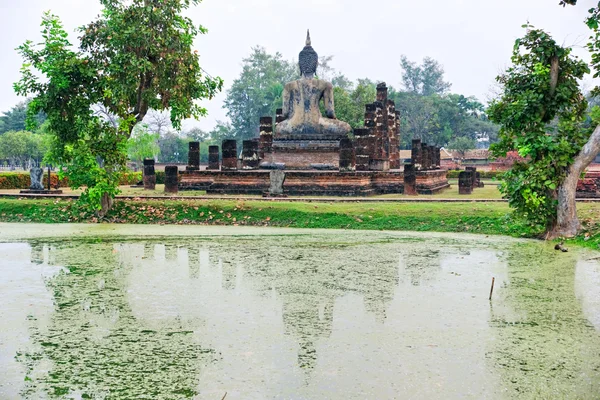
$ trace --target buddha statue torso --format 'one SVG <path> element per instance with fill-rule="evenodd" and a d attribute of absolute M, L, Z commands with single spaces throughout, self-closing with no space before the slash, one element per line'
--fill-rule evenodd
<path fill-rule="evenodd" d="M 286 84 L 283 93 L 283 116 L 285 120 L 279 123 L 276 128 L 277 136 L 298 135 L 323 135 L 329 139 L 342 138 L 346 137 L 351 131 L 350 125 L 342 121 L 337 120 L 335 116 L 334 105 L 333 85 L 328 82 L 314 78 L 318 62 L 318 55 L 312 48 L 310 44 L 310 36 L 308 36 L 306 46 L 300 54 L 300 70 L 302 75 L 301 79 Z M 320 101 L 323 100 L 326 113 L 326 117 L 321 116 Z"/>

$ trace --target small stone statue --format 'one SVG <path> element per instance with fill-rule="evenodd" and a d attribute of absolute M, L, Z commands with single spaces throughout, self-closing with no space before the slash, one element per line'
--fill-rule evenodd
<path fill-rule="evenodd" d="M 39 191 L 43 191 L 44 189 L 43 182 L 42 184 L 43 178 L 43 169 L 38 167 L 35 167 L 30 170 L 30 179 L 31 181 L 30 190 Z"/>
<path fill-rule="evenodd" d="M 270 182 L 269 195 L 275 196 L 279 196 L 283 195 L 284 191 L 283 187 L 285 180 L 285 172 L 281 170 L 275 170 L 270 172 Z"/>
<path fill-rule="evenodd" d="M 306 45 L 299 55 L 299 64 L 301 75 L 301 79 L 286 84 L 283 93 L 283 120 L 276 127 L 276 135 L 311 134 L 332 135 L 341 138 L 346 137 L 351 131 L 350 125 L 336 119 L 334 108 L 333 84 L 314 78 L 318 64 L 318 55 L 312 47 L 309 31 L 307 35 Z M 327 118 L 323 118 L 319 107 L 321 100 L 323 100 Z"/>

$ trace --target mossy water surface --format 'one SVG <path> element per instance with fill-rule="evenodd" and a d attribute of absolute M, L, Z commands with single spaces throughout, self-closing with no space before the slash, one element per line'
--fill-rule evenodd
<path fill-rule="evenodd" d="M 579 249 L 560 254 L 544 243 L 493 237 L 436 234 L 189 227 L 61 226 L 54 231 L 36 231 L 34 226 L 3 227 L 5 243 L 0 245 L 0 299 L 2 303 L 0 335 L 0 365 L 7 377 L 0 380 L 0 398 L 219 399 L 227 392 L 227 399 L 346 399 L 385 398 L 596 399 L 600 390 L 600 269 L 596 253 Z M 493 301 L 488 300 L 491 278 L 497 278 Z"/>

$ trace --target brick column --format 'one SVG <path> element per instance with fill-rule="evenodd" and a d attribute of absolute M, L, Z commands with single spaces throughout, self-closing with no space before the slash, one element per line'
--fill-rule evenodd
<path fill-rule="evenodd" d="M 189 171 L 198 171 L 200 168 L 200 142 L 190 142 L 189 145 L 188 161 L 188 165 L 186 169 Z"/>
<path fill-rule="evenodd" d="M 372 145 L 371 129 L 367 128 L 361 128 L 357 129 L 354 129 L 355 143 L 355 167 L 356 171 L 369 171 L 370 155 L 370 148 Z"/>
<path fill-rule="evenodd" d="M 414 166 L 417 171 L 422 169 L 422 144 L 420 139 L 413 139 L 412 141 L 411 162 Z"/>
<path fill-rule="evenodd" d="M 177 166 L 165 166 L 165 185 L 164 189 L 165 193 L 171 193 L 176 194 L 178 193 L 179 173 Z"/>
<path fill-rule="evenodd" d="M 355 150 L 352 142 L 349 138 L 345 138 L 340 140 L 340 156 L 339 165 L 340 171 L 350 171 L 355 170 Z"/>
<path fill-rule="evenodd" d="M 237 144 L 236 140 L 224 140 L 222 143 L 222 171 L 229 170 L 237 170 Z"/>
<path fill-rule="evenodd" d="M 395 110 L 395 106 L 394 101 L 388 100 L 388 117 L 389 125 L 388 129 L 389 139 L 389 151 L 390 169 L 400 169 L 399 144 L 399 127 L 400 121 L 399 116 L 399 112 Z"/>
<path fill-rule="evenodd" d="M 144 162 L 143 181 L 145 190 L 155 190 L 156 181 L 155 168 L 155 159 L 145 159 Z"/>
<path fill-rule="evenodd" d="M 219 146 L 215 145 L 210 145 L 208 151 L 209 149 L 208 156 L 208 165 L 207 170 L 219 170 L 220 168 Z"/>
<path fill-rule="evenodd" d="M 436 147 L 432 145 L 433 146 L 429 146 L 430 162 L 430 170 L 436 169 L 436 162 L 435 149 Z"/>
<path fill-rule="evenodd" d="M 430 158 L 429 147 L 426 143 L 422 143 L 421 146 L 422 167 L 422 170 L 426 171 L 430 169 Z"/>
<path fill-rule="evenodd" d="M 389 144 L 387 120 L 387 110 L 383 102 L 377 101 L 372 105 L 375 107 L 374 116 L 374 126 L 373 130 L 374 142 L 374 147 L 370 164 L 370 169 L 380 171 L 389 170 Z"/>
<path fill-rule="evenodd" d="M 242 169 L 247 170 L 251 170 L 258 169 L 260 163 L 259 154 L 259 140 L 243 140 L 242 159 Z"/>
<path fill-rule="evenodd" d="M 261 117 L 260 122 L 260 136 L 259 138 L 260 142 L 259 147 L 259 158 L 267 162 L 271 162 L 272 160 L 273 129 L 273 117 Z"/>

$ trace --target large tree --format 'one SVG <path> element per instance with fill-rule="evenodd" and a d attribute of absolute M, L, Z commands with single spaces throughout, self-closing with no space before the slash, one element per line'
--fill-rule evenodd
<path fill-rule="evenodd" d="M 437 94 L 441 95 L 448 92 L 452 84 L 444 81 L 444 70 L 442 65 L 437 61 L 429 57 L 425 57 L 420 65 L 415 62 L 411 61 L 404 55 L 401 58 L 401 66 L 403 71 L 402 76 L 402 82 L 405 90 L 411 92 L 426 96 Z"/>
<path fill-rule="evenodd" d="M 55 161 L 65 167 L 71 185 L 87 187 L 82 198 L 104 215 L 112 204 L 112 200 L 118 192 L 118 180 L 126 160 L 126 143 L 136 125 L 144 119 L 149 110 L 169 110 L 173 126 L 177 129 L 184 118 L 205 116 L 206 110 L 195 103 L 197 99 L 212 98 L 222 87 L 222 79 L 204 75 L 199 63 L 199 55 L 192 48 L 194 39 L 206 30 L 182 15 L 191 5 L 197 5 L 200 0 L 99 0 L 104 7 L 101 15 L 88 25 L 80 28 L 81 42 L 79 50 L 74 50 L 58 17 L 47 13 L 42 20 L 44 44 L 35 46 L 30 40 L 18 48 L 25 60 L 21 80 L 14 86 L 18 94 L 35 96 L 30 105 L 30 116 L 42 111 L 48 115 L 50 131 L 57 137 L 53 151 Z M 99 104 L 116 119 L 118 127 L 93 112 L 93 106 Z"/>
<path fill-rule="evenodd" d="M 495 155 L 505 156 L 508 151 L 517 150 L 527 161 L 515 163 L 512 169 L 506 173 L 501 189 L 517 213 L 528 220 L 534 228 L 546 231 L 549 237 L 560 235 L 574 235 L 580 227 L 576 215 L 567 226 L 560 218 L 561 209 L 575 208 L 575 193 L 577 181 L 583 169 L 573 169 L 581 149 L 591 134 L 583 126 L 587 103 L 580 90 L 578 82 L 589 70 L 588 64 L 571 55 L 571 49 L 563 47 L 555 42 L 547 32 L 526 25 L 527 31 L 524 37 L 517 40 L 512 57 L 512 66 L 497 80 L 502 84 L 504 91 L 501 98 L 493 102 L 489 109 L 490 118 L 501 125 L 500 140 L 493 148 Z M 570 185 L 571 177 L 574 181 L 574 186 Z"/>
<path fill-rule="evenodd" d="M 577 215 L 576 192 L 578 180 L 600 151 L 600 109 L 593 108 L 591 121 L 583 121 L 586 103 L 576 80 L 591 69 L 583 62 L 570 56 L 570 50 L 556 44 L 549 35 L 542 31 L 531 29 L 524 39 L 517 39 L 513 61 L 519 69 L 510 69 L 501 79 L 505 87 L 504 98 L 497 103 L 495 113 L 504 126 L 501 135 L 506 145 L 501 151 L 506 149 L 512 135 L 515 139 L 514 147 L 534 161 L 526 171 L 521 163 L 510 173 L 522 177 L 522 191 L 529 203 L 543 205 L 531 209 L 527 216 L 534 221 L 546 224 L 547 238 L 575 236 L 582 227 Z M 590 10 L 586 23 L 592 31 L 588 47 L 592 57 L 591 66 L 595 78 L 600 77 L 600 3 Z M 522 109 L 529 109 L 531 115 L 519 110 L 512 116 L 501 110 L 503 102 L 507 108 L 520 104 Z M 540 151 L 551 161 L 551 169 L 540 168 Z M 506 187 L 516 195 L 510 200 L 519 202 L 519 186 Z M 575 0 L 560 1 L 563 6 L 576 4 Z M 522 55 L 518 51 L 521 46 L 530 50 Z M 514 205 L 522 210 L 528 207 L 527 203 Z M 529 139 L 530 144 L 518 138 L 519 135 Z M 596 97 L 600 92 L 597 87 L 591 95 Z M 520 72 L 523 82 L 515 80 Z M 509 103 L 511 97 L 518 102 Z M 541 184 L 545 173 L 547 179 Z M 521 125 L 516 125 L 521 119 Z"/>
<path fill-rule="evenodd" d="M 259 119 L 263 116 L 274 116 L 276 109 L 282 107 L 282 96 L 284 85 L 288 82 L 298 78 L 298 67 L 284 59 L 280 53 L 270 54 L 262 47 L 254 47 L 250 56 L 242 60 L 242 71 L 239 77 L 233 81 L 231 88 L 227 90 L 227 95 L 224 105 L 233 127 L 233 137 L 239 140 L 252 138 L 258 135 L 259 129 Z"/>

